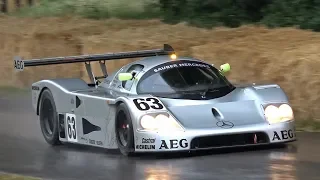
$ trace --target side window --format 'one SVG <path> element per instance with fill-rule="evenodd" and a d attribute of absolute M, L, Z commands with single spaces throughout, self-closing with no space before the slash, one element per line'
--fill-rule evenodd
<path fill-rule="evenodd" d="M 134 76 L 132 77 L 136 77 L 140 71 L 144 68 L 144 66 L 139 64 L 135 64 L 131 66 L 127 71 L 127 73 L 130 73 Z M 127 90 L 130 91 L 131 88 L 134 82 L 134 79 L 126 81 L 124 81 L 122 83 L 122 87 Z"/>

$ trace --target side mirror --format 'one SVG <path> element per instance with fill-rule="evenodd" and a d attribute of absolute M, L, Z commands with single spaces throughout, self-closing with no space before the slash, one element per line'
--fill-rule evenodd
<path fill-rule="evenodd" d="M 222 73 L 226 73 L 230 71 L 231 68 L 229 63 L 226 63 L 220 66 L 220 70 Z"/>
<path fill-rule="evenodd" d="M 133 77 L 134 76 L 130 73 L 119 73 L 118 75 L 118 79 L 121 81 L 127 81 L 132 79 Z"/>

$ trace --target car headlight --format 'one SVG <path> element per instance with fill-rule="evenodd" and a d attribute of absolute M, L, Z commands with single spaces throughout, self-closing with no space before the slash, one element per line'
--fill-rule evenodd
<path fill-rule="evenodd" d="M 269 123 L 271 124 L 288 121 L 294 119 L 293 111 L 291 107 L 287 104 L 283 104 L 278 107 L 273 105 L 268 105 L 265 109 L 265 116 Z"/>
<path fill-rule="evenodd" d="M 142 116 L 140 120 L 140 125 L 143 131 L 144 130 L 163 131 L 163 130 L 170 131 L 174 131 L 178 130 L 180 131 L 184 129 L 179 125 L 179 124 L 170 114 L 166 113 L 160 113 L 156 114 L 147 114 Z"/>

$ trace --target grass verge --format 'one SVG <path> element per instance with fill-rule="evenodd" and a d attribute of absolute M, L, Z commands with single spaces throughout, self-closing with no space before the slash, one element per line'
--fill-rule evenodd
<path fill-rule="evenodd" d="M 7 94 L 23 93 L 25 93 L 29 92 L 29 89 L 25 88 L 20 88 L 9 86 L 0 86 L 0 95 Z"/>
<path fill-rule="evenodd" d="M 294 122 L 296 123 L 296 129 L 297 131 L 314 132 L 320 132 L 320 122 L 313 120 L 300 120 L 302 121 L 298 121 Z"/>
<path fill-rule="evenodd" d="M 31 177 L 27 176 L 23 176 L 14 174 L 1 173 L 0 176 L 0 180 L 42 180 L 39 178 Z"/>

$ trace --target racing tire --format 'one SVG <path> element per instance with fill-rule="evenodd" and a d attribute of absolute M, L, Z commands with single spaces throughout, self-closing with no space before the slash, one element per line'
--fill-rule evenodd
<path fill-rule="evenodd" d="M 42 92 L 39 103 L 39 107 L 40 125 L 43 136 L 47 143 L 54 146 L 56 145 L 60 145 L 61 143 L 59 139 L 58 117 L 58 114 L 56 110 L 56 106 L 51 91 L 48 89 L 46 89 Z"/>
<path fill-rule="evenodd" d="M 119 149 L 121 153 L 122 154 L 126 156 L 133 156 L 134 154 L 134 133 L 132 123 L 131 116 L 128 109 L 124 103 L 121 103 L 121 104 L 117 106 L 116 113 L 115 123 L 115 127 L 116 141 Z"/>

